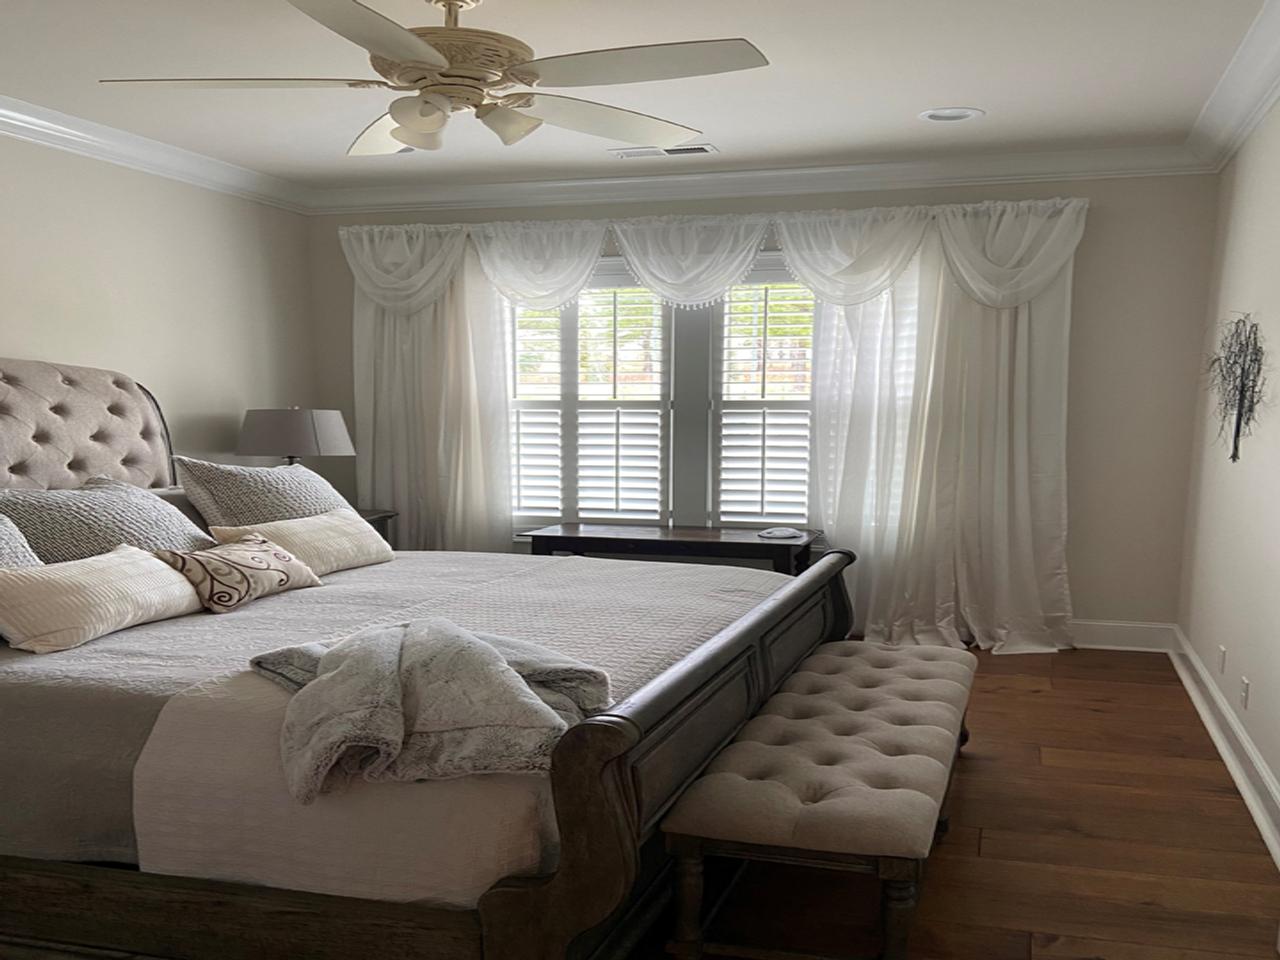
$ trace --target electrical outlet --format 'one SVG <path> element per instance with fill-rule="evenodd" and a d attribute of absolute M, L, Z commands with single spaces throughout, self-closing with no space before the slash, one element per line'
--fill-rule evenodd
<path fill-rule="evenodd" d="M 1249 705 L 1250 687 L 1250 682 L 1247 677 L 1243 676 L 1241 678 L 1240 697 L 1242 708 L 1247 710 Z"/>
<path fill-rule="evenodd" d="M 1219 659 L 1219 670 L 1220 674 L 1225 674 L 1227 662 L 1227 648 L 1222 645 L 1218 645 Z"/>

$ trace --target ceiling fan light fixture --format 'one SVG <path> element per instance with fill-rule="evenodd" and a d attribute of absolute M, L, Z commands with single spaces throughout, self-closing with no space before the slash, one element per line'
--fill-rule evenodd
<path fill-rule="evenodd" d="M 429 93 L 399 98 L 390 103 L 388 111 L 393 120 L 401 127 L 426 133 L 439 131 L 446 124 L 453 106 L 448 99 L 437 94 Z"/>
<path fill-rule="evenodd" d="M 390 131 L 391 137 L 403 144 L 417 149 L 428 150 L 439 150 L 443 145 L 443 139 L 440 131 L 426 132 L 403 127 L 396 127 Z"/>
<path fill-rule="evenodd" d="M 520 113 L 507 107 L 489 102 L 475 109 L 476 117 L 500 138 L 504 145 L 512 145 L 520 141 L 543 125 L 543 121 Z"/>
<path fill-rule="evenodd" d="M 952 122 L 959 122 L 979 118 L 986 115 L 986 111 L 980 108 L 972 107 L 939 107 L 928 109 L 918 115 L 919 119 L 928 121 L 945 123 Z"/>

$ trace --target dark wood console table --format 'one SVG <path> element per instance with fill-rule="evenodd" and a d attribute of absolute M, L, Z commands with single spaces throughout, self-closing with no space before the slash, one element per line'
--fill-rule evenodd
<path fill-rule="evenodd" d="M 391 523 L 398 515 L 398 511 L 373 508 L 375 509 L 362 509 L 358 511 L 361 517 L 367 521 L 388 543 L 392 543 Z"/>
<path fill-rule="evenodd" d="M 767 539 L 759 537 L 754 529 L 591 524 L 587 523 L 566 523 L 549 526 L 529 532 L 533 555 L 549 555 L 558 551 L 576 554 L 599 553 L 653 557 L 688 556 L 770 560 L 775 571 L 795 575 L 809 566 L 811 545 L 819 534 L 815 531 L 801 530 L 802 536 L 790 539 Z"/>

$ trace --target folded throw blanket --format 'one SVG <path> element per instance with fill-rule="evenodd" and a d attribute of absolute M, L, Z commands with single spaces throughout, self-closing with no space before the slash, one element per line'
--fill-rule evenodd
<path fill-rule="evenodd" d="M 356 776 L 371 781 L 410 781 L 452 778 L 483 773 L 535 773 L 549 770 L 552 748 L 568 726 L 609 706 L 609 679 L 603 671 L 530 642 L 486 634 L 476 635 L 441 617 L 368 628 L 339 641 L 292 646 L 257 656 L 250 662 L 254 670 L 293 692 L 281 733 L 282 757 L 290 794 L 304 804 L 336 785 Z"/>

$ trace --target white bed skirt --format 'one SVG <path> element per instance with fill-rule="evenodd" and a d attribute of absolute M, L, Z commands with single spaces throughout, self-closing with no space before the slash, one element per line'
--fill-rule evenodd
<path fill-rule="evenodd" d="M 465 908 L 474 907 L 483 891 L 505 877 L 553 869 L 557 838 L 547 777 L 539 775 L 488 775 L 422 783 L 358 783 L 303 807 L 287 791 L 280 758 L 279 733 L 289 694 L 253 672 L 236 672 L 205 681 L 172 698 L 163 710 L 134 770 L 134 815 L 140 868 L 146 872 L 193 876 L 329 894 L 393 901 L 424 901 Z"/>

